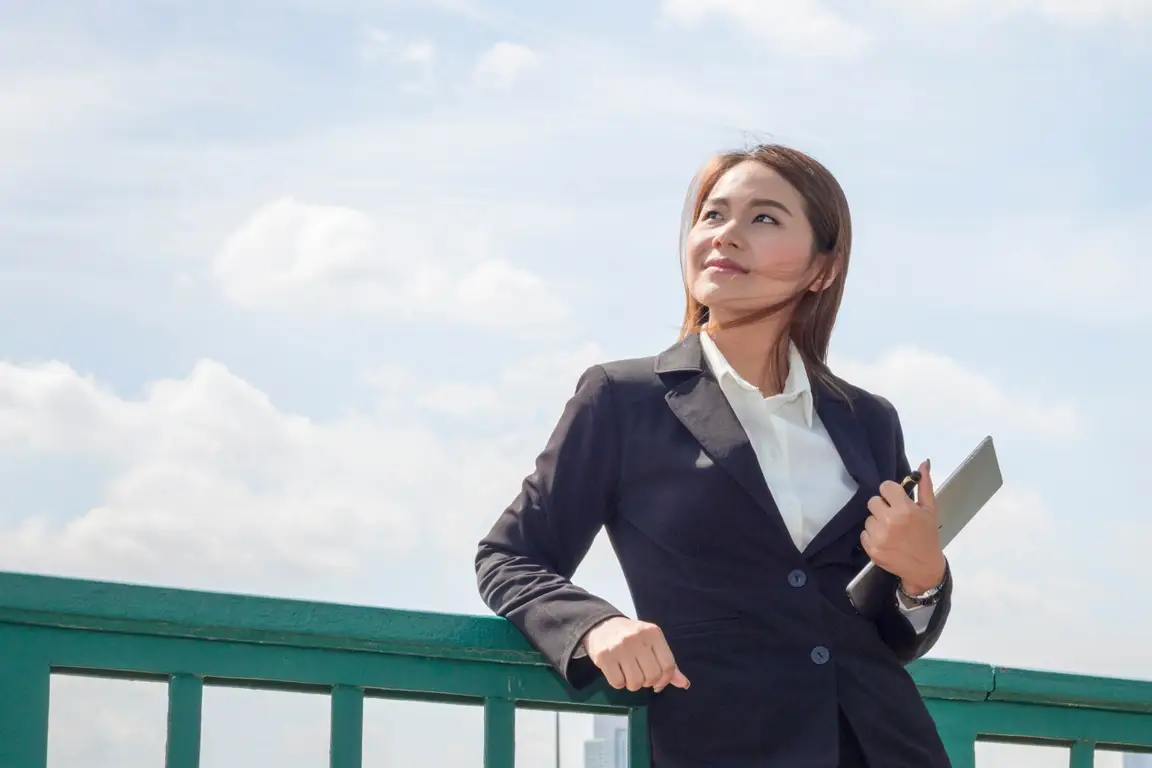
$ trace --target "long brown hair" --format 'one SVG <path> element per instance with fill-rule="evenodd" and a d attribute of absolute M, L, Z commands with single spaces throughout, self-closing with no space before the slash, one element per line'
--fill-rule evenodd
<path fill-rule="evenodd" d="M 846 400 L 847 394 L 828 368 L 827 355 L 831 337 L 843 295 L 851 248 L 852 231 L 849 207 L 841 186 L 827 168 L 803 152 L 777 144 L 762 144 L 746 150 L 726 152 L 713 157 L 695 177 L 686 201 L 681 238 L 682 259 L 687 235 L 701 215 L 704 203 L 721 177 L 732 168 L 745 161 L 757 161 L 773 169 L 798 191 L 804 202 L 804 212 L 814 235 L 812 258 L 821 261 L 815 279 L 785 299 L 724 324 L 728 328 L 757 322 L 792 307 L 790 320 L 780 343 L 789 337 L 799 350 L 809 374 Z M 709 309 L 693 298 L 684 270 L 685 312 L 680 335 L 682 339 L 709 326 Z M 808 290 L 811 285 L 824 283 L 832 280 L 822 291 Z"/>

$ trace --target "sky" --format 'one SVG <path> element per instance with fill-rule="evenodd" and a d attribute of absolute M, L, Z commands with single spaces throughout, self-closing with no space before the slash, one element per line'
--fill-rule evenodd
<path fill-rule="evenodd" d="M 473 569 L 474 545 L 514 496 L 584 368 L 599 361 L 654 354 L 675 342 L 683 302 L 677 249 L 681 208 L 694 171 L 713 152 L 771 139 L 811 152 L 838 175 L 852 206 L 856 243 L 830 361 L 839 374 L 892 400 L 902 417 L 910 459 L 947 472 L 987 433 L 996 439 L 1006 486 L 947 550 L 956 579 L 953 616 L 930 657 L 1152 680 L 1152 591 L 1144 564 L 1152 526 L 1144 501 L 1152 353 L 1151 237 L 1152 0 L 647 0 L 566 4 L 479 0 L 136 0 L 130 3 L 0 1 L 0 391 L 0 569 L 482 615 Z M 51 764 L 56 768 L 160 765 L 165 694 L 158 685 L 55 680 Z M 211 690 L 206 698 L 203 766 L 326 764 L 327 712 L 324 698 Z M 365 764 L 480 766 L 480 712 L 433 705 L 369 704 Z M 626 586 L 602 538 L 575 580 L 630 610 Z M 551 715 L 520 713 L 519 766 L 550 766 Z M 1066 751 L 981 746 L 980 766 L 1066 766 Z M 564 768 L 578 768 L 588 718 L 563 718 Z"/>

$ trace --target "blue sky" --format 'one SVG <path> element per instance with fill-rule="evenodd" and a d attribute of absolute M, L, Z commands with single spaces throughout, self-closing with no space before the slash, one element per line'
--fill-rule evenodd
<path fill-rule="evenodd" d="M 583 367 L 599 360 L 658 352 L 674 340 L 682 304 L 676 252 L 680 207 L 693 172 L 709 153 L 765 137 L 808 149 L 836 172 L 851 200 L 857 234 L 846 301 L 833 343 L 834 369 L 893 400 L 903 416 L 911 456 L 950 469 L 984 433 L 996 436 L 1008 485 L 950 551 L 958 580 L 954 618 L 934 657 L 1150 678 L 1144 561 L 1152 525 L 1143 505 L 1152 327 L 1148 134 L 1152 133 L 1152 2 L 1133 0 L 770 1 L 676 0 L 568 5 L 466 1 L 307 0 L 106 4 L 0 1 L 0 316 L 0 568 L 482 614 L 470 565 L 475 542 L 513 495 Z M 218 705 L 220 753 L 285 748 L 282 732 L 326 727 L 323 709 L 294 708 L 259 721 L 264 746 L 245 745 L 226 713 L 252 709 L 234 697 Z M 124 716 L 70 746 L 83 764 L 134 765 L 145 739 L 125 725 L 146 701 L 122 692 Z M 577 579 L 627 606 L 625 586 L 601 541 Z M 525 725 L 524 761 L 548 746 L 547 720 Z M 565 752 L 576 766 L 587 723 L 573 717 Z M 405 710 L 414 730 L 437 718 Z M 75 708 L 93 693 L 68 687 Z"/>

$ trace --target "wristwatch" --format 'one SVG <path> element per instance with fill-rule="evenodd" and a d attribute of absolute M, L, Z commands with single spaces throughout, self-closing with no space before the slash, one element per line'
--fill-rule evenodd
<path fill-rule="evenodd" d="M 944 587 L 946 586 L 949 576 L 949 570 L 946 564 L 944 577 L 939 584 L 918 595 L 912 595 L 907 593 L 904 588 L 902 581 L 898 581 L 898 590 L 900 598 L 907 603 L 916 606 L 929 606 L 937 604 L 942 597 Z"/>

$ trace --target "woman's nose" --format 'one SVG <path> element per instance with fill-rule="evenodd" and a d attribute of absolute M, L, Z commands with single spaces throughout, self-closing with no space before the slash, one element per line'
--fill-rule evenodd
<path fill-rule="evenodd" d="M 716 232 L 713 238 L 712 246 L 715 249 L 726 247 L 737 247 L 737 241 L 730 229 L 726 226 Z"/>

